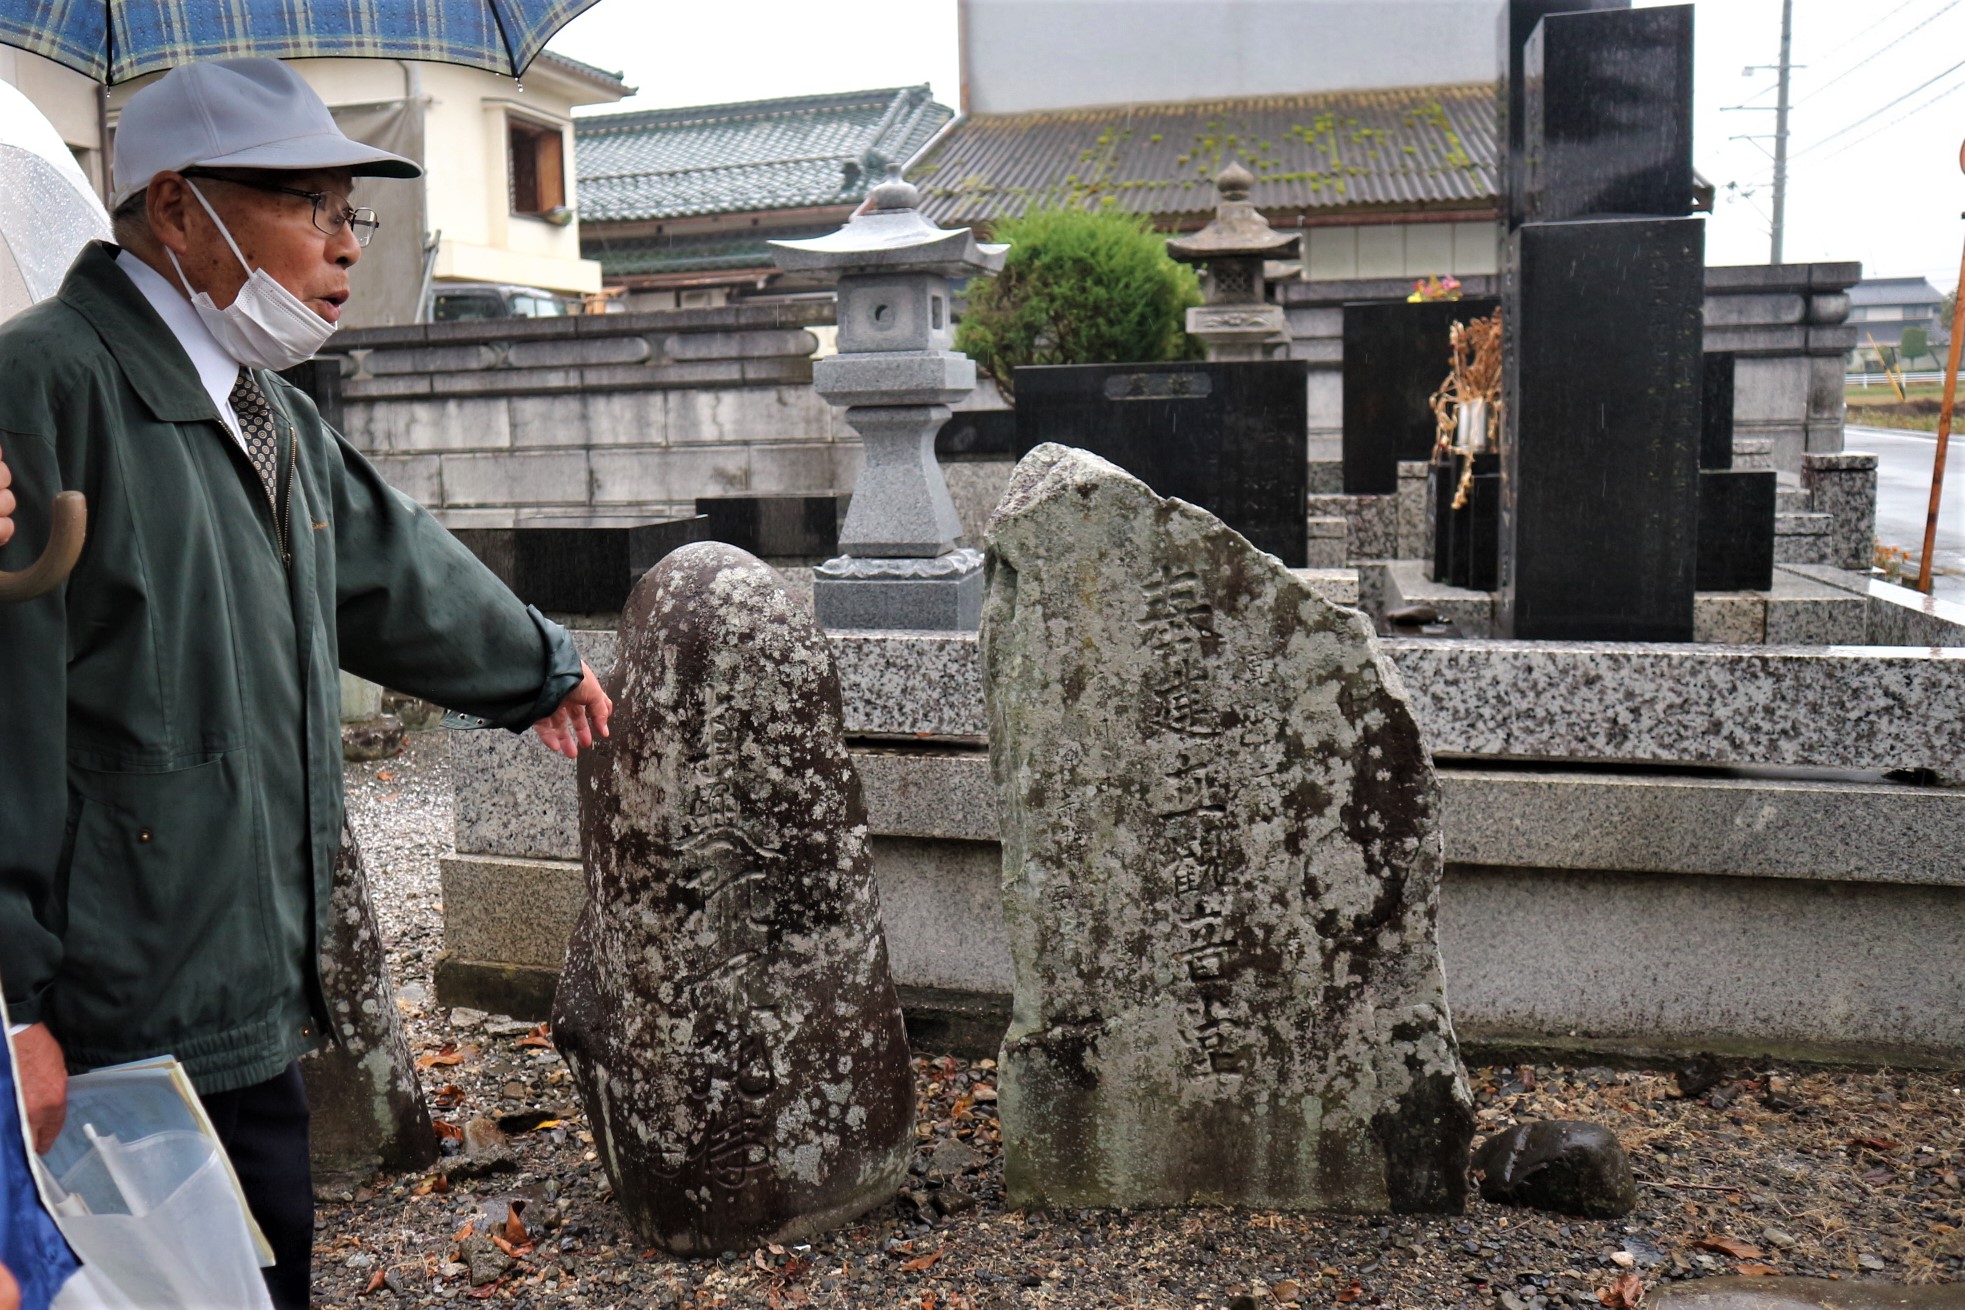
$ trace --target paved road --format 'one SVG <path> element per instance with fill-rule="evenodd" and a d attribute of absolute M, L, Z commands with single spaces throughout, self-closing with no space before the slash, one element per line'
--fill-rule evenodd
<path fill-rule="evenodd" d="M 1920 553 L 1928 508 L 1935 437 L 1927 434 L 1849 425 L 1845 432 L 1845 450 L 1872 452 L 1879 456 L 1876 532 L 1882 543 Z M 1948 453 L 1945 488 L 1934 555 L 1934 592 L 1941 597 L 1965 603 L 1965 436 L 1954 434 Z"/>

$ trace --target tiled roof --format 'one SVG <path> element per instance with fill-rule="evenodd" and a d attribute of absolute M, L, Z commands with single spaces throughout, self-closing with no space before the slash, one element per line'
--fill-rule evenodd
<path fill-rule="evenodd" d="M 912 87 L 581 117 L 575 120 L 579 210 L 583 224 L 858 203 L 889 162 L 906 162 L 954 115 L 933 100 L 926 85 Z"/>
<path fill-rule="evenodd" d="M 768 241 L 817 237 L 837 229 L 835 224 L 717 232 L 654 235 L 622 238 L 606 236 L 604 230 L 582 229 L 582 257 L 600 261 L 604 276 L 613 277 L 751 269 L 774 270 L 775 264 Z"/>
<path fill-rule="evenodd" d="M 1038 204 L 1102 205 L 1149 215 L 1161 223 L 1202 219 L 1216 204 L 1211 180 L 1230 160 L 1240 159 L 1257 178 L 1250 200 L 1271 216 L 1345 209 L 1490 209 L 1496 200 L 1495 91 L 1489 83 L 970 116 L 955 125 L 908 174 L 923 193 L 926 216 L 948 226 L 964 225 L 1012 216 Z"/>
<path fill-rule="evenodd" d="M 576 76 L 624 97 L 634 95 L 638 89 L 625 85 L 622 73 L 602 69 L 549 49 L 540 52 L 535 61 L 557 68 L 561 72 Z"/>
<path fill-rule="evenodd" d="M 1866 278 L 1849 288 L 1848 294 L 1853 305 L 1936 304 L 1943 302 L 1943 296 L 1923 277 L 1898 277 L 1894 278 Z"/>

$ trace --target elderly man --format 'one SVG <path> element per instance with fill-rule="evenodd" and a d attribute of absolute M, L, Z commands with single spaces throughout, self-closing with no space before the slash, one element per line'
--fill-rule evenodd
<path fill-rule="evenodd" d="M 415 503 L 391 489 L 276 371 L 312 356 L 334 329 L 377 214 L 353 203 L 357 178 L 417 176 L 415 163 L 345 138 L 306 83 L 276 60 L 241 60 L 181 66 L 128 101 L 115 143 L 115 246 L 94 243 L 78 257 L 58 295 L 0 326 L 0 447 L 12 475 L 13 540 L 0 550 L 0 568 L 23 568 L 46 538 L 49 498 L 63 487 L 87 493 L 91 538 L 68 584 L 40 600 L 0 608 L 0 951 L 30 1124 L 42 1150 L 61 1127 L 66 1072 L 172 1052 L 188 1067 L 279 1259 L 267 1279 L 276 1305 L 307 1305 L 312 1218 L 304 1094 L 295 1061 L 330 1032 L 316 962 L 342 814 L 337 666 L 516 732 L 528 726 L 569 757 L 605 731 L 610 703 L 562 630 L 519 601 Z"/>

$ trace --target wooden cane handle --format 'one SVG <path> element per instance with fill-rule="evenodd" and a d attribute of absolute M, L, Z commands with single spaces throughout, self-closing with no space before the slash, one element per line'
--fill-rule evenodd
<path fill-rule="evenodd" d="M 66 491 L 56 495 L 52 504 L 50 537 L 39 558 L 26 569 L 16 572 L 0 572 L 0 603 L 27 601 L 44 594 L 65 581 L 78 559 L 86 536 L 87 509 L 85 497 L 80 492 Z"/>

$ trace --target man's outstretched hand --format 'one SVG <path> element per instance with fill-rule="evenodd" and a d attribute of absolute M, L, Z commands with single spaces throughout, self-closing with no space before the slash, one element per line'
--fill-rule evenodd
<path fill-rule="evenodd" d="M 571 759 L 577 759 L 580 749 L 593 747 L 595 737 L 607 737 L 612 704 L 591 668 L 583 661 L 583 677 L 552 715 L 538 721 L 532 726 L 542 742 L 550 749 Z"/>

